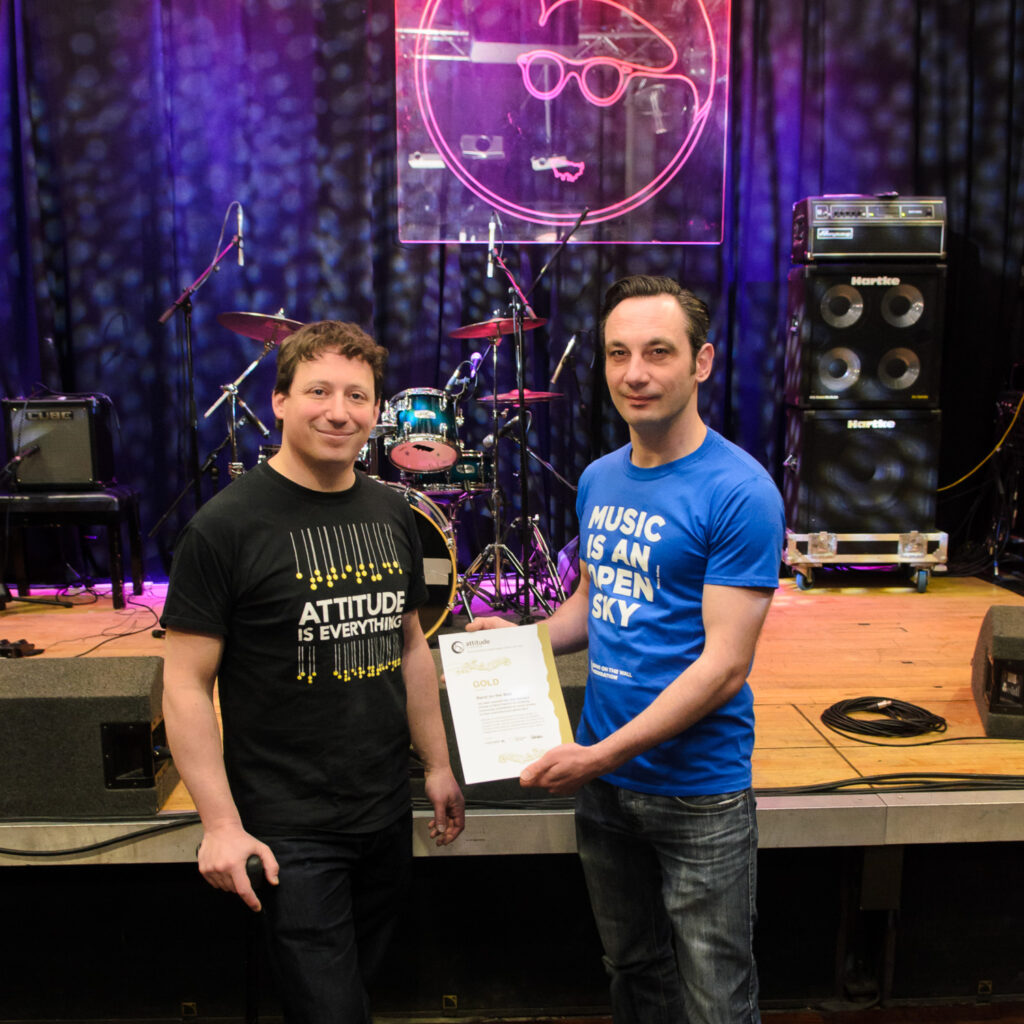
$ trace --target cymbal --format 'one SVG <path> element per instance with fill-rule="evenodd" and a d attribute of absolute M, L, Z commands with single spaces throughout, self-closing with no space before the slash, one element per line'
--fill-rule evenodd
<path fill-rule="evenodd" d="M 223 326 L 236 333 L 255 340 L 277 344 L 304 325 L 300 322 L 288 319 L 280 315 L 270 315 L 247 312 L 220 313 L 216 320 Z"/>
<path fill-rule="evenodd" d="M 480 396 L 477 401 L 499 404 L 520 405 L 520 398 L 518 390 L 495 395 Z M 565 396 L 561 393 L 542 392 L 525 389 L 523 395 L 526 404 L 552 401 Z"/>
<path fill-rule="evenodd" d="M 505 318 L 499 317 L 488 320 L 460 327 L 451 332 L 450 336 L 454 338 L 472 339 L 483 338 L 496 338 L 514 332 L 514 322 L 512 318 Z M 524 330 L 530 330 L 543 325 L 547 322 L 545 318 L 527 317 L 522 319 L 522 326 Z"/>

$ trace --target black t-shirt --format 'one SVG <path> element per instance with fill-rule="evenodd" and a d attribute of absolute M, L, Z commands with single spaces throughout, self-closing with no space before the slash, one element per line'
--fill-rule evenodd
<path fill-rule="evenodd" d="M 366 832 L 385 827 L 409 810 L 406 692 L 401 673 L 402 614 L 426 602 L 421 544 L 413 512 L 399 491 L 357 473 L 355 485 L 347 491 L 326 493 L 302 488 L 263 463 L 230 484 L 203 507 L 185 529 L 176 548 L 162 622 L 166 627 L 224 636 L 225 646 L 218 677 L 226 765 L 233 796 L 246 829 L 266 835 L 337 831 Z"/>

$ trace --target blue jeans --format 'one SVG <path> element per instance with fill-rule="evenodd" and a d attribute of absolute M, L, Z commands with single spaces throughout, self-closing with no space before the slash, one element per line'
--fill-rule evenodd
<path fill-rule="evenodd" d="M 712 796 L 668 797 L 631 792 L 596 779 L 576 795 L 577 842 L 610 980 L 614 1024 L 756 1024 L 760 1019 L 757 1006 L 758 986 L 752 946 L 755 919 L 757 828 L 752 790 Z"/>
<path fill-rule="evenodd" d="M 411 815 L 404 815 L 398 822 L 378 832 L 317 838 L 264 837 L 281 866 L 279 886 L 266 886 L 261 893 L 273 965 L 286 1024 L 369 1024 L 371 1017 L 366 988 L 383 961 L 397 914 L 407 890 L 411 871 Z"/>

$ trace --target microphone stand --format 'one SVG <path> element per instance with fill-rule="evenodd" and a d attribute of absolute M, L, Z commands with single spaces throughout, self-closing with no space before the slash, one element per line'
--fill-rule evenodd
<path fill-rule="evenodd" d="M 528 300 L 548 270 L 560 256 L 568 242 L 582 224 L 589 212 L 589 207 L 585 207 L 571 228 L 561 240 L 554 252 L 541 269 L 525 295 L 520 291 L 511 272 L 499 254 L 495 253 L 493 258 L 510 282 L 511 315 L 513 326 L 512 336 L 514 341 L 516 381 L 520 414 L 526 410 L 524 370 L 525 364 L 525 333 L 522 321 L 529 307 Z M 529 469 L 526 416 L 520 415 L 518 430 L 520 493 L 520 516 L 518 521 L 523 565 L 517 565 L 517 571 L 521 570 L 523 613 L 520 619 L 521 624 L 536 621 L 530 610 L 530 595 L 537 597 L 542 606 L 547 606 L 530 580 L 528 570 L 532 560 L 529 553 L 537 537 L 538 529 L 529 514 L 528 473 Z"/>
<path fill-rule="evenodd" d="M 198 423 L 196 407 L 192 336 L 192 295 L 202 286 L 224 258 L 240 241 L 237 233 L 205 270 L 193 281 L 158 319 L 159 324 L 164 325 L 178 309 L 183 309 L 185 324 L 186 384 L 187 390 L 187 429 L 189 437 L 189 462 L 192 478 L 189 486 L 193 488 L 196 510 L 202 505 L 201 473 L 199 464 Z M 161 518 L 160 523 L 164 522 L 171 509 Z"/>

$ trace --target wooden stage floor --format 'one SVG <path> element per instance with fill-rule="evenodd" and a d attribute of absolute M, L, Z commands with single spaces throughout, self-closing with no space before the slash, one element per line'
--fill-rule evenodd
<path fill-rule="evenodd" d="M 819 585 L 801 592 L 791 579 L 781 581 L 760 641 L 751 678 L 756 704 L 755 786 L 760 792 L 897 773 L 948 773 L 1024 775 L 1024 741 L 987 739 L 971 693 L 971 662 L 983 617 L 992 604 L 1024 606 L 1024 597 L 979 579 L 933 577 L 925 594 L 874 580 L 858 587 Z M 12 602 L 0 615 L 0 636 L 13 643 L 23 639 L 44 651 L 38 658 L 161 656 L 164 641 L 153 636 L 165 594 L 165 584 L 147 584 L 143 596 L 129 596 L 129 607 L 115 611 L 106 588 L 69 597 L 75 607 L 67 608 Z M 866 696 L 893 698 L 916 705 L 947 720 L 946 742 L 919 746 L 921 740 L 885 740 L 882 745 L 868 745 L 830 731 L 820 720 L 822 711 L 838 701 Z M 187 795 L 179 785 L 166 809 L 192 809 Z"/>

